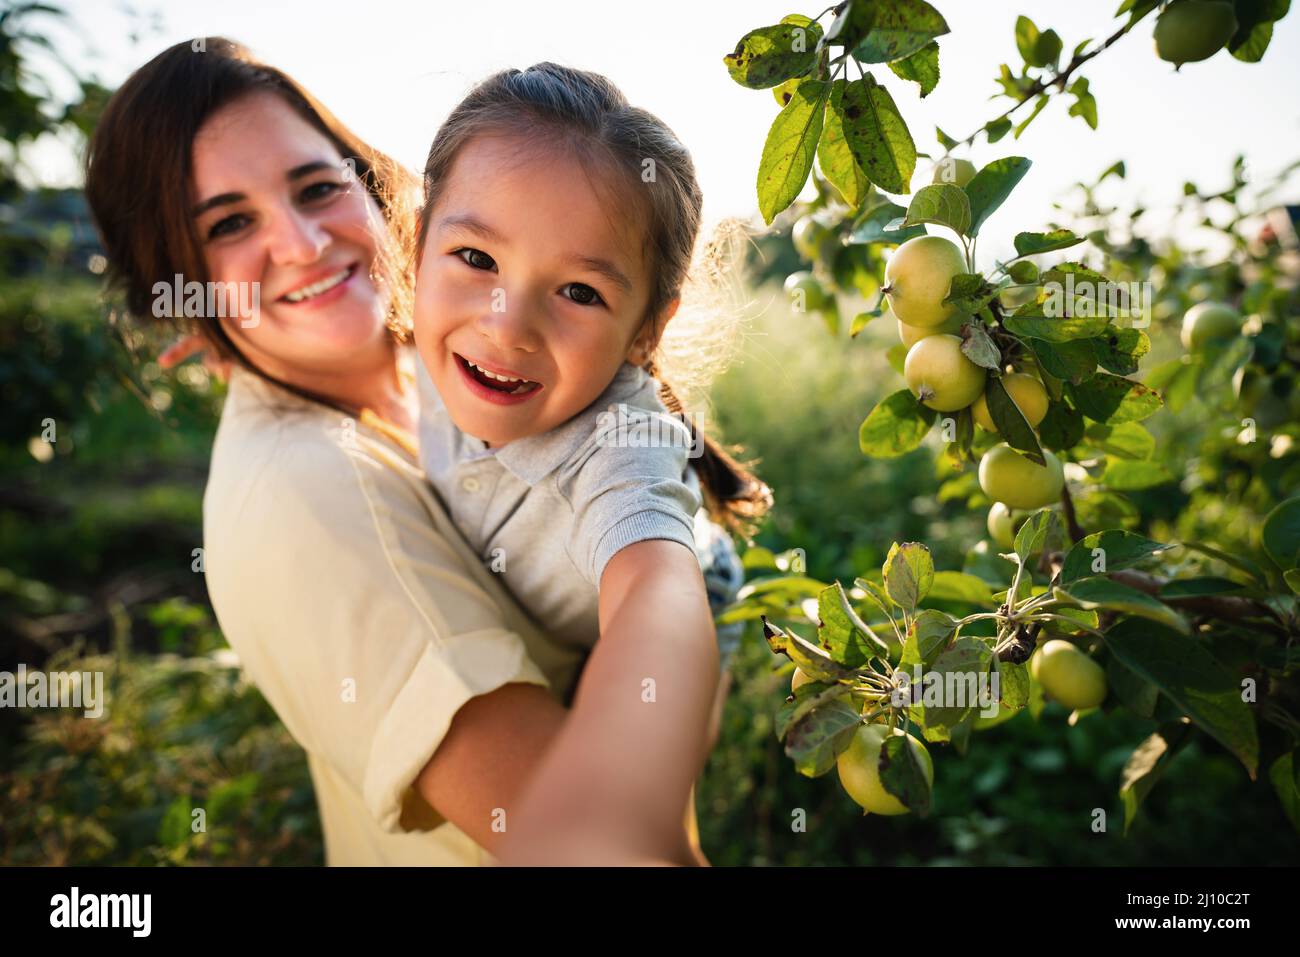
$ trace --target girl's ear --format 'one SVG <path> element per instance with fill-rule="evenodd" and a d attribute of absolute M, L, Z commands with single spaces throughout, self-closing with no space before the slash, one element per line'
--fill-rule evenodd
<path fill-rule="evenodd" d="M 664 308 L 658 316 L 644 324 L 629 348 L 627 355 L 627 362 L 642 367 L 656 349 L 668 322 L 676 312 L 680 304 L 680 296 L 672 299 Z"/>

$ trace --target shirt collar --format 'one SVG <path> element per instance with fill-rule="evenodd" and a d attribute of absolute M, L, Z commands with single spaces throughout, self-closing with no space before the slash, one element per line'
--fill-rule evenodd
<path fill-rule="evenodd" d="M 618 403 L 626 400 L 637 393 L 653 380 L 643 368 L 624 362 L 610 384 L 592 404 L 569 420 L 547 432 L 515 440 L 495 450 L 489 450 L 506 469 L 530 486 L 535 486 L 562 465 L 596 432 L 600 413 L 614 410 Z M 471 448 L 486 449 L 481 440 L 466 436 Z M 657 385 L 653 391 L 657 395 Z"/>

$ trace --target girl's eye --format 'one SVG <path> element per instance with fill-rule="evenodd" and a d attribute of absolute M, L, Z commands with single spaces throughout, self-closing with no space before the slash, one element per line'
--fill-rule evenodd
<path fill-rule="evenodd" d="M 581 283 L 570 283 L 563 288 L 568 291 L 567 298 L 581 305 L 598 305 L 603 303 L 603 299 L 595 289 L 588 285 Z"/>
<path fill-rule="evenodd" d="M 213 225 L 208 232 L 208 239 L 216 239 L 238 232 L 250 219 L 241 213 L 223 218 Z"/>
<path fill-rule="evenodd" d="M 454 254 L 458 256 L 470 266 L 475 269 L 488 270 L 494 269 L 496 265 L 492 257 L 480 250 L 466 247 L 456 250 Z"/>

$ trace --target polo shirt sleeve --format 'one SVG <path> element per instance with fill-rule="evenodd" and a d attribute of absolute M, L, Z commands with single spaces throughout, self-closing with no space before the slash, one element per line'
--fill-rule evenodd
<path fill-rule="evenodd" d="M 242 449 L 213 472 L 205 499 L 205 562 L 209 591 L 221 627 L 251 677 L 299 743 L 334 768 L 363 799 L 366 809 L 386 832 L 425 830 L 443 822 L 413 789 L 414 780 L 441 743 L 457 710 L 472 698 L 513 682 L 548 684 L 517 631 L 507 626 L 504 591 L 494 591 L 464 543 L 454 540 L 433 499 L 420 496 L 411 480 L 371 453 L 310 434 L 272 430 L 261 444 Z"/>
<path fill-rule="evenodd" d="M 701 504 L 700 495 L 685 480 L 690 448 L 690 431 L 682 422 L 667 413 L 639 409 L 630 425 L 598 429 L 561 473 L 558 483 L 573 509 L 573 520 L 566 546 L 571 560 L 588 582 L 598 588 L 605 567 L 616 552 L 639 541 L 674 540 L 695 551 L 694 516 Z"/>

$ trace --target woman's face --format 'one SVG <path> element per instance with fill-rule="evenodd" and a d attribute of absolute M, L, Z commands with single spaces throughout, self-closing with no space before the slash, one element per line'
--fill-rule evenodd
<path fill-rule="evenodd" d="M 241 302 L 260 302 L 260 308 L 248 319 L 235 314 L 221 320 L 234 343 L 258 366 L 282 377 L 306 374 L 347 375 L 389 348 L 385 322 L 388 300 L 370 274 L 386 224 L 376 203 L 330 141 L 274 93 L 258 93 L 238 99 L 211 115 L 194 139 L 191 206 L 210 282 L 240 283 Z"/>

